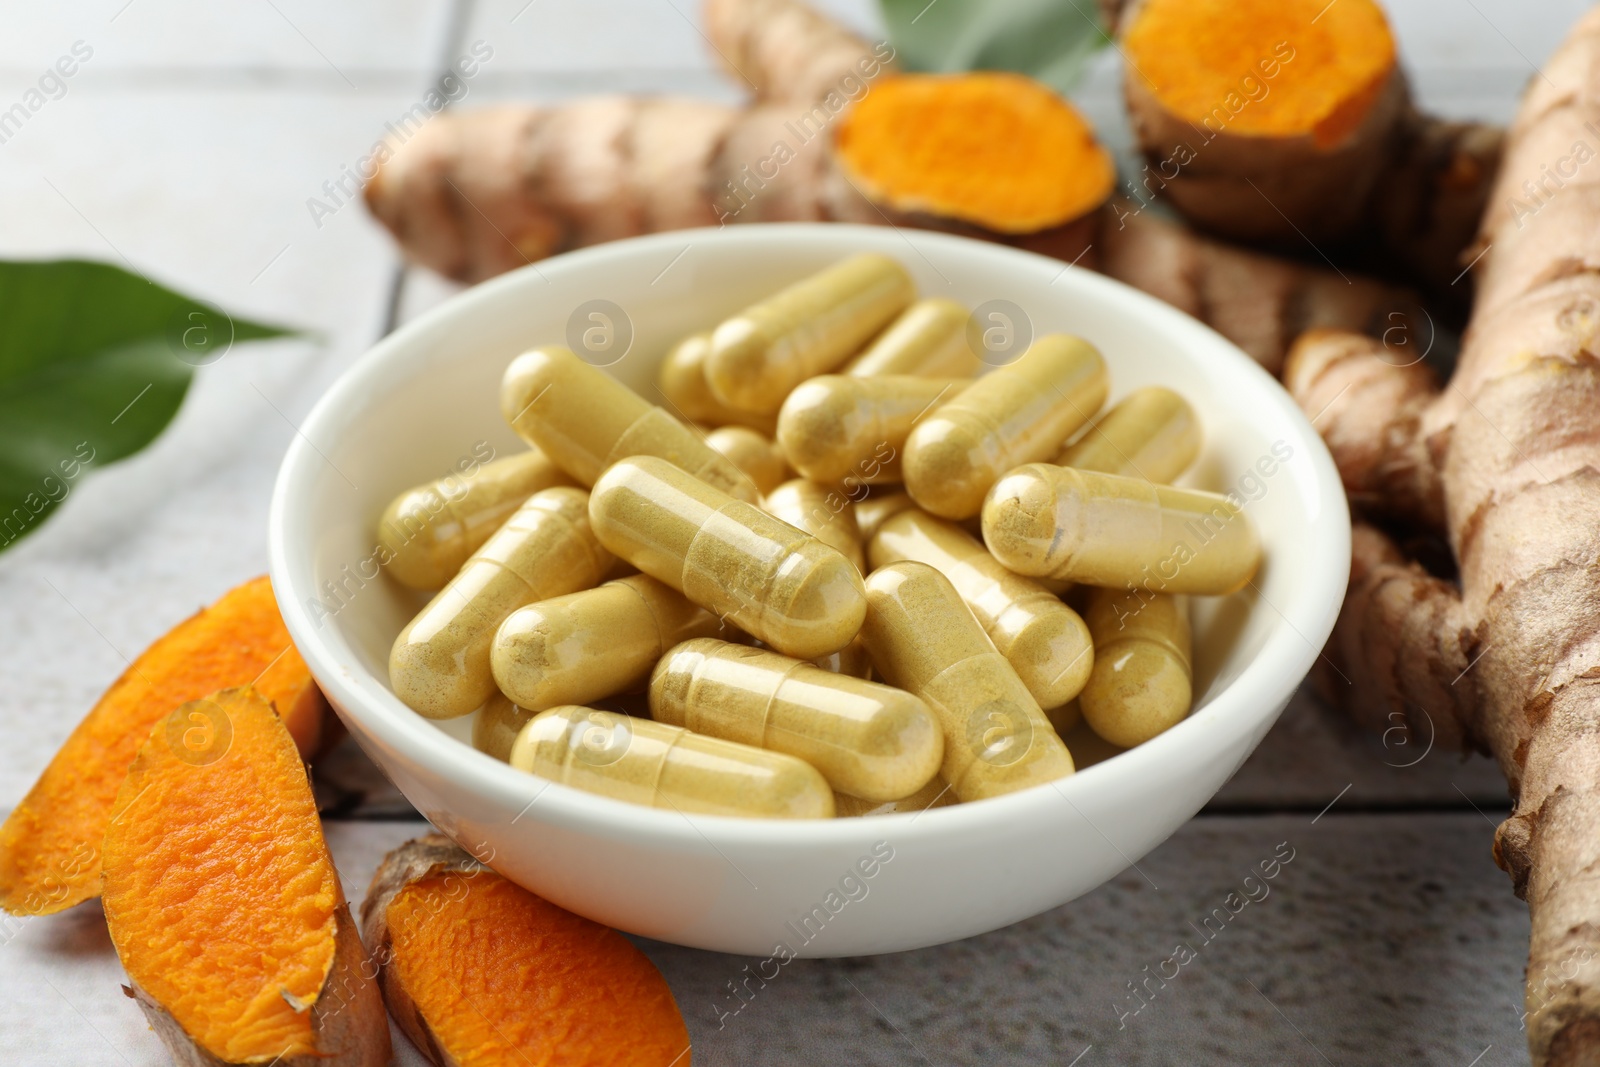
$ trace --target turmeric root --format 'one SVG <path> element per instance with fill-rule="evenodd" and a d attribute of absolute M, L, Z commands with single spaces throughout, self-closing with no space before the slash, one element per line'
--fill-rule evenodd
<path fill-rule="evenodd" d="M 293 740 L 270 703 L 252 688 L 235 688 L 180 706 L 153 729 L 119 789 L 104 840 L 104 905 L 108 927 L 136 999 L 178 1064 L 196 1067 L 268 1062 L 295 1067 L 383 1067 L 391 1053 L 381 999 L 321 829 L 307 774 Z M 182 739 L 201 720 L 219 732 L 217 748 L 199 759 Z"/>
<path fill-rule="evenodd" d="M 385 999 L 397 1025 L 430 1062 L 441 1067 L 494 1067 L 557 1063 L 578 1067 L 688 1067 L 689 1035 L 669 989 L 654 965 L 619 933 L 557 907 L 496 874 L 445 837 L 435 834 L 408 842 L 389 854 L 379 867 L 362 907 L 362 929 L 374 955 Z"/>
<path fill-rule="evenodd" d="M 1140 0 L 1121 22 L 1126 101 L 1146 164 L 1142 180 L 1148 194 L 1169 199 L 1183 215 L 1203 229 L 1233 239 L 1298 247 L 1311 243 L 1358 244 L 1375 230 L 1383 257 L 1396 258 L 1435 289 L 1447 289 L 1465 264 L 1457 262 L 1483 211 L 1500 149 L 1500 131 L 1483 125 L 1444 122 L 1423 115 L 1414 108 L 1387 20 L 1373 0 Z"/>
<path fill-rule="evenodd" d="M 1455 373 L 1444 390 L 1368 341 L 1322 332 L 1296 344 L 1285 375 L 1298 400 L 1332 444 L 1348 487 L 1378 496 L 1385 511 L 1441 519 L 1459 570 L 1459 585 L 1429 577 L 1373 529 L 1357 528 L 1350 593 L 1329 649 L 1341 672 L 1331 689 L 1352 708 L 1411 724 L 1417 735 L 1490 752 L 1506 776 L 1516 807 L 1496 833 L 1495 856 L 1529 906 L 1532 930 L 1526 992 L 1526 1027 L 1534 1064 L 1549 1067 L 1600 1062 L 1600 901 L 1594 876 L 1600 865 L 1600 409 L 1600 235 L 1590 221 L 1600 212 L 1600 185 L 1593 180 L 1569 185 L 1528 217 L 1509 208 L 1550 164 L 1549 145 L 1567 150 L 1586 125 L 1600 121 L 1600 11 L 1589 12 L 1544 69 L 1551 84 L 1535 79 L 1508 136 L 1508 151 L 1482 229 L 1477 302 Z"/>
<path fill-rule="evenodd" d="M 266 576 L 242 584 L 156 641 L 131 664 L 72 732 L 26 796 L 0 827 L 0 907 L 16 915 L 40 915 L 58 912 L 100 894 L 100 849 L 117 791 L 152 726 L 178 706 L 225 687 L 251 684 L 274 704 L 303 756 L 317 750 L 327 706 L 283 625 Z M 184 736 L 202 748 L 211 742 L 203 722 Z"/>
<path fill-rule="evenodd" d="M 1226 247 L 1140 213 L 1138 205 L 1108 202 L 1114 181 L 1109 156 L 1072 106 L 1031 80 L 1008 74 L 896 75 L 887 46 L 870 47 L 796 0 L 707 0 L 707 29 L 715 49 L 761 89 L 756 104 L 744 109 L 686 100 L 602 98 L 548 107 L 512 107 L 440 115 L 392 153 L 365 188 L 366 202 L 413 260 L 450 276 L 473 282 L 569 248 L 642 232 L 758 221 L 834 221 L 925 226 L 1000 241 L 1105 272 L 1169 300 L 1211 324 L 1274 370 L 1298 329 L 1319 325 L 1383 332 L 1416 304 L 1410 291 Z"/>

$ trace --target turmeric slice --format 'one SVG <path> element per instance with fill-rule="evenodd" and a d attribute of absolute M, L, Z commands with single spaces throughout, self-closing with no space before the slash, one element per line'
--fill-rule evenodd
<path fill-rule="evenodd" d="M 98 895 L 100 888 L 100 849 L 114 800 L 131 762 L 153 726 L 180 705 L 227 687 L 251 684 L 274 705 L 303 756 L 312 753 L 320 742 L 326 703 L 289 638 L 267 578 L 263 575 L 234 589 L 157 640 L 111 686 L 65 742 L 29 792 L 0 827 L 0 908 L 20 916 L 55 913 Z M 202 720 L 179 731 L 198 760 L 216 740 Z"/>
<path fill-rule="evenodd" d="M 1070 103 L 1039 82 L 1013 73 L 982 72 L 952 75 L 904 75 L 881 78 L 838 122 L 834 159 L 869 201 L 900 212 L 963 221 L 1001 234 L 1030 234 L 1074 221 L 1106 202 L 1116 177 L 1110 155 L 1099 143 L 1091 126 Z"/>
<path fill-rule="evenodd" d="M 153 728 L 117 795 L 104 843 L 104 910 L 113 943 L 133 985 L 133 994 L 179 1065 L 269 1063 L 299 1067 L 380 1067 L 391 1053 L 380 996 L 326 844 L 307 774 L 293 740 L 271 705 L 254 689 L 237 687 L 181 706 Z M 182 738 L 202 720 L 213 725 L 220 750 L 198 760 Z"/>
<path fill-rule="evenodd" d="M 363 933 L 379 965 L 379 981 L 394 1021 L 431 1063 L 447 1067 L 689 1067 L 689 1035 L 669 988 L 651 961 L 617 932 L 551 904 L 491 871 L 445 837 L 436 834 L 413 840 L 390 853 L 379 867 L 362 908 Z"/>

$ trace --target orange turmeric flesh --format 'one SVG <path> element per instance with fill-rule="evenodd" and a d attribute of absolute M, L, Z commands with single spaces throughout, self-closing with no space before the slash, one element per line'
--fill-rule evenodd
<path fill-rule="evenodd" d="M 882 206 L 975 224 L 999 233 L 1026 234 L 1072 222 L 1102 204 L 1109 195 L 1116 177 L 1110 155 L 1098 142 L 1091 126 L 1066 100 L 1033 79 L 1009 73 L 980 72 L 950 75 L 905 75 L 881 78 L 839 121 L 834 157 L 863 195 Z"/>
<path fill-rule="evenodd" d="M 1144 0 L 1124 33 L 1123 44 L 1131 67 L 1170 114 L 1214 133 L 1264 137 L 1311 136 L 1319 147 L 1334 147 L 1359 126 L 1397 63 L 1395 43 L 1383 12 L 1373 0 L 1164 0 Z"/>
<path fill-rule="evenodd" d="M 486 869 L 467 873 L 435 871 L 401 889 L 388 906 L 386 915 L 397 976 L 449 1062 L 469 1067 L 688 1067 L 689 1037 L 669 988 L 650 960 L 616 931 L 566 911 Z"/>
<path fill-rule="evenodd" d="M 57 912 L 98 895 L 100 888 L 100 849 L 112 805 L 128 767 L 154 724 L 180 705 L 228 687 L 252 684 L 275 705 L 303 754 L 309 755 L 319 742 L 326 703 L 287 634 L 267 577 L 261 576 L 234 589 L 157 640 L 110 687 L 64 743 L 30 791 L 0 827 L 0 907 L 14 914 L 35 915 Z M 199 733 L 188 733 L 191 743 L 205 742 Z"/>
<path fill-rule="evenodd" d="M 227 1063 L 264 1062 L 317 1051 L 310 1007 L 322 992 L 335 958 L 336 912 L 341 906 L 341 891 L 303 763 L 292 739 L 269 703 L 249 688 L 226 690 L 180 708 L 153 728 L 118 793 L 104 844 L 104 908 L 113 943 L 131 980 L 170 1014 L 196 1044 Z M 225 751 L 198 759 L 183 743 L 183 733 L 208 721 Z"/>

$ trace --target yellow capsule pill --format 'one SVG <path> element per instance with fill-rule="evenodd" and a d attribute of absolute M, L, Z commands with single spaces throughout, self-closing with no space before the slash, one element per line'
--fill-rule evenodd
<path fill-rule="evenodd" d="M 379 523 L 379 543 L 389 554 L 388 573 L 401 583 L 415 589 L 437 590 L 451 579 L 466 560 L 536 491 L 558 485 L 573 485 L 572 479 L 536 449 L 492 461 L 461 478 L 448 477 L 402 492 L 385 511 Z"/>
<path fill-rule="evenodd" d="M 870 559 L 874 569 L 902 560 L 913 560 L 934 567 L 948 579 L 999 652 L 1006 657 L 1041 708 L 1055 708 L 1075 698 L 1088 680 L 1095 658 L 1090 631 L 1078 614 L 1040 584 L 1005 569 L 974 537 L 955 525 L 912 508 L 887 520 L 870 543 Z"/>
<path fill-rule="evenodd" d="M 1168 483 L 1180 475 L 1195 459 L 1202 443 L 1199 425 L 1193 409 L 1180 395 L 1162 386 L 1139 388 L 1091 423 L 1075 442 L 1064 449 L 1053 462 L 1080 469 L 1141 478 L 1151 482 Z"/>
<path fill-rule="evenodd" d="M 1039 463 L 1016 468 L 996 483 L 983 508 L 982 535 L 992 554 L 1006 567 L 1021 574 L 1065 579 L 1097 586 L 1170 593 L 1225 594 L 1241 588 L 1256 574 L 1262 548 L 1251 524 L 1243 512 L 1221 495 L 1151 483 L 1141 480 Z"/>
<path fill-rule="evenodd" d="M 862 679 L 870 679 L 873 671 L 870 655 L 858 636 L 843 648 L 825 656 L 812 658 L 809 662 L 829 672 L 846 675 Z"/>
<path fill-rule="evenodd" d="M 963 519 L 979 514 L 987 491 L 1003 473 L 1015 467 L 1055 456 L 1065 440 L 1097 412 L 1108 392 L 1108 372 L 1098 351 L 1082 339 L 1064 335 L 1040 337 L 1019 359 L 992 372 L 918 422 L 907 440 L 903 461 L 906 489 L 924 510 L 944 518 Z"/>
<path fill-rule="evenodd" d="M 897 375 L 858 378 L 841 375 L 824 375 L 807 380 L 790 393 L 779 412 L 777 441 L 792 467 L 814 481 L 836 483 L 849 479 L 868 484 L 900 481 L 901 453 L 917 420 L 959 394 L 970 384 L 967 380 Z"/>
<path fill-rule="evenodd" d="M 907 493 L 892 486 L 874 486 L 865 498 L 857 501 L 854 506 L 858 527 L 865 542 L 869 542 L 888 519 L 901 512 L 917 506 Z"/>
<path fill-rule="evenodd" d="M 716 636 L 723 627 L 718 619 L 663 583 L 646 575 L 634 575 L 579 592 L 531 604 L 512 613 L 497 629 L 491 652 L 491 666 L 498 689 L 521 707 L 537 711 L 562 704 L 584 704 L 643 686 L 657 660 L 670 648 L 690 638 Z"/>
<path fill-rule="evenodd" d="M 710 432 L 705 439 L 707 445 L 726 458 L 746 476 L 764 496 L 793 476 L 786 458 L 772 439 L 746 427 L 726 426 Z"/>
<path fill-rule="evenodd" d="M 772 415 L 759 415 L 739 411 L 724 404 L 713 395 L 705 378 L 705 362 L 710 350 L 710 333 L 700 333 L 688 337 L 673 347 L 664 358 L 658 372 L 658 387 L 671 410 L 685 420 L 717 427 L 728 425 L 746 426 L 770 438 L 775 431 L 776 421 Z"/>
<path fill-rule="evenodd" d="M 763 500 L 763 510 L 813 537 L 844 555 L 860 571 L 866 571 L 862 540 L 856 522 L 852 503 L 842 492 L 802 478 L 787 481 L 770 491 Z"/>
<path fill-rule="evenodd" d="M 518 769 L 561 784 L 632 803 L 690 813 L 773 818 L 831 818 L 834 814 L 833 795 L 821 773 L 795 757 L 691 732 L 674 726 L 581 706 L 561 706 L 541 713 L 524 725 L 513 746 L 509 762 Z"/>
<path fill-rule="evenodd" d="M 1085 613 L 1097 648 L 1097 665 L 1079 699 L 1083 719 L 1102 739 L 1123 747 L 1138 745 L 1169 729 L 1189 713 L 1192 697 L 1191 634 L 1183 596 L 1100 589 L 1092 593 Z"/>
<path fill-rule="evenodd" d="M 962 802 L 1004 794 L 1061 778 L 1075 770 L 1070 753 L 1008 661 L 996 650 L 949 581 L 934 568 L 909 560 L 876 569 L 867 580 L 868 614 L 861 632 L 878 672 L 889 683 L 919 696 L 933 710 L 944 732 L 945 748 L 940 774 Z"/>
<path fill-rule="evenodd" d="M 522 605 L 597 585 L 615 560 L 596 538 L 588 521 L 588 494 L 575 488 L 557 487 L 536 492 L 463 566 L 460 571 L 399 634 L 391 650 L 389 662 L 390 685 L 407 706 L 430 718 L 450 718 L 468 714 L 486 701 L 496 691 L 489 656 L 495 633 L 505 618 Z"/>
<path fill-rule="evenodd" d="M 501 410 L 507 421 L 523 439 L 536 446 L 582 485 L 590 485 L 615 461 L 634 455 L 655 455 L 728 494 L 753 503 L 760 497 L 755 487 L 730 461 L 707 446 L 695 432 L 668 412 L 649 403 L 615 379 L 560 347 L 534 348 L 513 360 L 503 378 L 500 395 Z"/>
<path fill-rule="evenodd" d="M 983 363 L 972 351 L 966 336 L 970 313 L 963 304 L 944 298 L 930 298 L 915 302 L 897 317 L 866 349 L 843 369 L 842 373 L 856 377 L 884 375 L 916 375 L 947 378 L 972 378 L 984 369 Z"/>
<path fill-rule="evenodd" d="M 836 817 L 855 817 L 902 813 L 917 813 L 932 808 L 950 806 L 958 802 L 953 793 L 942 779 L 936 774 L 924 787 L 908 797 L 890 801 L 876 801 L 853 796 L 836 791 L 834 796 Z"/>
<path fill-rule="evenodd" d="M 923 701 L 903 690 L 839 674 L 773 652 L 701 638 L 675 647 L 661 660 L 651 676 L 649 701 L 652 718 L 690 731 L 784 753 L 804 760 L 820 771 L 833 789 L 866 799 L 889 800 L 911 795 L 927 783 L 941 765 L 944 743 L 940 727 Z"/>
<path fill-rule="evenodd" d="M 844 648 L 857 633 L 865 613 L 865 598 L 860 571 L 841 554 L 801 531 L 690 476 L 663 460 L 640 456 L 618 462 L 597 481 L 590 502 L 590 517 L 597 536 L 608 549 L 722 618 L 787 655 L 808 659 Z"/>
<path fill-rule="evenodd" d="M 479 712 L 473 724 L 472 743 L 475 748 L 501 761 L 508 761 L 516 737 L 522 728 L 537 712 L 519 706 L 503 694 L 496 692 Z"/>
<path fill-rule="evenodd" d="M 759 414 L 775 413 L 789 392 L 805 379 L 837 368 L 914 299 L 915 287 L 907 271 L 892 258 L 862 252 L 794 284 L 725 321 L 714 330 L 705 373 L 713 395 L 731 407 Z"/>

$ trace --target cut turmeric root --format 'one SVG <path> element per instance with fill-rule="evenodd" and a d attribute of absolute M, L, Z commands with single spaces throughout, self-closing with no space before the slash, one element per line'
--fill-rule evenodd
<path fill-rule="evenodd" d="M 31 790 L 0 827 L 0 907 L 14 914 L 37 915 L 58 912 L 100 894 L 100 850 L 114 800 L 130 764 L 154 725 L 179 706 L 224 688 L 251 684 L 274 705 L 303 756 L 319 746 L 326 705 L 282 622 L 268 579 L 264 575 L 236 588 L 156 641 L 127 668 L 62 745 Z M 211 742 L 204 722 L 181 731 L 200 757 Z"/>
<path fill-rule="evenodd" d="M 362 932 L 380 966 L 379 979 L 393 1020 L 429 1060 L 440 1067 L 513 1067 L 560 1064 L 564 1067 L 689 1067 L 688 1032 L 665 980 L 647 958 L 617 932 L 561 909 L 492 872 L 442 835 L 430 835 L 407 843 L 384 858 L 362 907 Z"/>
<path fill-rule="evenodd" d="M 290 1067 L 379 1067 L 390 1060 L 388 1031 L 380 996 L 326 845 L 304 765 L 286 728 L 268 702 L 253 689 L 238 687 L 183 705 L 153 728 L 117 795 L 104 843 L 104 906 L 110 935 L 132 984 L 132 993 L 179 1065 L 275 1063 Z M 209 725 L 215 745 L 200 756 L 185 740 L 199 722 Z"/>
<path fill-rule="evenodd" d="M 1422 115 L 1414 108 L 1388 23 L 1376 0 L 1142 0 L 1130 7 L 1121 29 L 1127 107 L 1147 165 L 1139 181 L 1150 196 L 1169 198 L 1182 214 L 1202 228 L 1227 238 L 1283 244 L 1305 252 L 1305 242 L 1375 243 L 1435 288 L 1445 288 L 1460 272 L 1459 254 L 1471 241 L 1499 159 L 1500 131 L 1489 126 L 1445 122 Z"/>
<path fill-rule="evenodd" d="M 942 75 L 896 74 L 889 45 L 870 45 L 798 0 L 706 0 L 706 30 L 712 47 L 757 94 L 749 107 L 679 99 L 601 97 L 549 106 L 512 106 L 440 114 L 403 144 L 395 143 L 364 191 L 369 210 L 395 234 L 409 258 L 444 274 L 473 282 L 555 253 L 605 240 L 678 228 L 751 222 L 816 221 L 914 225 L 999 241 L 1104 272 L 1183 306 L 1275 370 L 1295 332 L 1309 324 L 1381 332 L 1399 324 L 1392 313 L 1415 307 L 1414 294 L 1400 288 L 1220 245 L 1112 197 L 1116 180 L 1110 157 L 1073 105 L 1030 78 L 993 72 Z M 1466 234 L 1483 202 L 1478 182 L 1452 217 Z M 1419 204 L 1396 191 L 1384 204 L 1435 220 L 1434 202 Z M 1454 257 L 1464 239 L 1445 235 L 1443 257 Z M 1450 156 L 1442 143 L 1428 158 Z"/>

